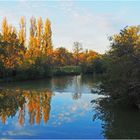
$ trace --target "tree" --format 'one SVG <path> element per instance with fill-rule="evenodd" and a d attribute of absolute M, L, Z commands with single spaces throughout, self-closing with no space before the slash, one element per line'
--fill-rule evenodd
<path fill-rule="evenodd" d="M 37 40 L 37 29 L 36 20 L 33 16 L 30 20 L 30 30 L 29 45 L 29 55 L 32 57 L 36 57 L 38 55 Z"/>
<path fill-rule="evenodd" d="M 31 16 L 30 21 L 29 38 L 26 39 L 26 22 L 24 17 L 21 17 L 19 24 L 19 30 L 18 30 L 13 26 L 8 24 L 7 19 L 5 18 L 3 19 L 1 32 L 0 33 L 0 77 L 5 77 L 3 73 L 8 74 L 7 76 L 18 76 L 15 78 L 24 79 L 32 79 L 44 77 L 48 75 L 53 75 L 53 71 L 55 73 L 52 69 L 54 68 L 59 69 L 59 67 L 66 66 L 64 71 L 62 67 L 61 73 L 74 73 L 73 70 L 77 73 L 81 72 L 81 68 L 85 68 L 87 72 L 87 68 L 91 67 L 92 61 L 96 56 L 97 54 L 93 51 L 90 50 L 82 51 L 82 44 L 78 42 L 74 42 L 74 47 L 73 52 L 71 52 L 66 49 L 62 47 L 55 49 L 53 49 L 52 40 L 51 21 L 47 18 L 44 24 L 41 17 L 39 17 L 36 21 L 36 18 Z M 78 67 L 72 66 L 73 65 L 78 65 Z M 12 77 L 11 77 L 10 80 L 14 78 Z"/>
<path fill-rule="evenodd" d="M 44 27 L 43 41 L 43 48 L 42 46 L 43 51 L 42 49 L 43 53 L 46 53 L 44 54 L 49 55 L 49 52 L 50 54 L 53 48 L 52 45 L 52 40 L 51 36 L 52 38 L 51 24 L 50 20 L 47 18 L 45 22 Z"/>
<path fill-rule="evenodd" d="M 26 22 L 24 17 L 21 17 L 20 22 L 19 24 L 20 28 L 18 35 L 20 46 L 21 48 L 20 53 L 23 55 L 25 55 L 26 51 L 26 43 L 25 45 L 26 41 Z"/>
<path fill-rule="evenodd" d="M 93 58 L 92 64 L 93 72 L 96 74 L 101 74 L 105 73 L 106 69 L 104 65 L 105 65 L 104 62 L 105 64 L 104 60 L 102 56 L 100 56 L 96 57 L 94 60 Z"/>
<path fill-rule="evenodd" d="M 19 34 L 19 38 L 20 44 L 22 44 L 25 48 L 26 36 L 26 22 L 24 17 L 21 17 L 19 25 L 20 27 Z"/>
<path fill-rule="evenodd" d="M 21 54 L 22 49 L 23 49 L 20 44 L 20 42 L 18 38 L 16 28 L 11 26 L 10 24 L 9 26 L 5 17 L 2 23 L 2 32 L 0 42 L 0 46 L 1 50 L 0 57 L 3 64 L 5 68 L 12 69 L 16 69 L 22 62 L 23 58 L 23 54 Z"/>
<path fill-rule="evenodd" d="M 43 39 L 43 24 L 41 16 L 38 20 L 37 25 L 37 46 L 40 51 L 41 51 Z"/>
<path fill-rule="evenodd" d="M 78 65 L 79 65 L 80 59 L 79 57 L 82 50 L 83 50 L 82 45 L 82 44 L 78 42 L 74 42 L 73 47 L 73 51 L 75 60 L 75 64 Z"/>
<path fill-rule="evenodd" d="M 6 17 L 3 19 L 2 26 L 2 32 L 3 38 L 6 42 L 8 40 L 8 36 L 10 29 L 8 25 Z"/>
<path fill-rule="evenodd" d="M 136 105 L 136 106 L 140 108 L 140 79 L 137 77 L 140 77 L 140 30 L 139 26 L 133 26 L 131 27 L 127 27 L 120 31 L 120 33 L 110 38 L 111 44 L 111 48 L 110 50 L 105 56 L 107 72 L 106 72 L 104 81 L 103 82 L 103 87 L 104 89 L 112 98 L 117 99 L 120 101 L 124 101 L 130 104 Z"/>
<path fill-rule="evenodd" d="M 53 52 L 53 64 L 56 66 L 62 66 L 71 65 L 73 60 L 73 57 L 71 53 L 66 49 L 62 47 L 58 48 Z"/>

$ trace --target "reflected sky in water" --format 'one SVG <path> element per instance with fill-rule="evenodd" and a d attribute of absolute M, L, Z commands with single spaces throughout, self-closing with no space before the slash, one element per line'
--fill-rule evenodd
<path fill-rule="evenodd" d="M 120 108 L 113 106 L 111 102 L 105 99 L 105 97 L 101 95 L 91 93 L 91 89 L 96 91 L 100 82 L 91 75 L 87 76 L 75 76 L 55 77 L 51 79 L 32 81 L 13 83 L 1 83 L 0 94 L 0 138 L 6 139 L 7 138 L 13 139 L 18 138 L 53 138 L 66 139 L 73 138 L 86 139 L 90 138 L 99 139 L 106 138 L 104 139 L 119 138 L 140 138 L 140 112 L 126 108 Z"/>
<path fill-rule="evenodd" d="M 68 76 L 64 77 L 57 77 L 52 79 L 46 80 L 30 81 L 26 82 L 2 84 L 1 86 L 3 89 L 0 93 L 0 116 L 1 120 L 0 125 L 0 138 L 104 138 L 101 134 L 101 121 L 97 119 L 94 123 L 92 120 L 93 115 L 93 111 L 91 101 L 94 97 L 94 99 L 99 97 L 97 96 L 99 95 L 91 94 L 91 88 L 96 87 L 96 83 L 91 76 L 87 76 L 83 77 L 79 76 Z"/>

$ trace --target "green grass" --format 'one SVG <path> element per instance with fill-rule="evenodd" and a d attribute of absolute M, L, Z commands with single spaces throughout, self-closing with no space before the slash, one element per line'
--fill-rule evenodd
<path fill-rule="evenodd" d="M 21 81 L 32 80 L 37 79 L 41 79 L 49 77 L 57 76 L 70 75 L 77 75 L 82 73 L 82 70 L 80 66 L 65 66 L 61 67 L 47 68 L 45 69 L 36 67 L 32 69 L 22 70 L 17 72 L 16 76 L 14 76 L 10 75 L 2 79 L 0 79 L 0 82 L 4 81 L 7 82 Z"/>
<path fill-rule="evenodd" d="M 82 72 L 81 67 L 77 66 L 65 66 L 63 67 L 57 67 L 53 68 L 53 75 L 67 75 L 80 74 Z"/>

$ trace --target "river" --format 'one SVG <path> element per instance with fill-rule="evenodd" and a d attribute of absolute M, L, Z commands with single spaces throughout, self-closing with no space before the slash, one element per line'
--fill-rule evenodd
<path fill-rule="evenodd" d="M 113 107 L 109 105 L 105 102 L 98 104 L 97 102 L 93 102 L 93 100 L 96 101 L 100 99 L 104 99 L 105 97 L 96 93 L 92 93 L 91 89 L 97 91 L 100 81 L 95 79 L 92 75 L 87 75 L 83 76 L 65 76 L 55 77 L 51 79 L 40 80 L 10 83 L 5 83 L 1 84 L 0 99 L 0 139 L 31 138 L 44 138 L 49 139 L 53 138 L 58 139 L 85 139 L 98 139 L 121 138 L 140 138 L 140 112 L 134 110 L 122 108 Z"/>

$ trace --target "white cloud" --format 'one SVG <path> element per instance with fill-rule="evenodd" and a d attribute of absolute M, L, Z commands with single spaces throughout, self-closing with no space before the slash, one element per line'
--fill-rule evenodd
<path fill-rule="evenodd" d="M 55 44 L 59 44 L 59 46 L 65 46 L 72 49 L 72 43 L 75 41 L 79 41 L 82 43 L 83 43 L 84 48 L 92 49 L 99 52 L 103 53 L 106 49 L 109 44 L 107 37 L 113 33 L 114 29 L 110 22 L 110 19 L 108 19 L 108 15 L 104 16 L 95 14 L 85 10 L 79 7 L 74 6 L 74 5 L 72 2 L 69 6 L 68 4 L 62 6 L 61 8 L 62 12 L 64 12 L 67 17 L 63 24 L 62 24 L 58 27 L 56 24 L 54 27 L 54 42 Z"/>
<path fill-rule="evenodd" d="M 27 136 L 33 136 L 33 132 L 32 131 L 28 132 L 30 131 L 27 132 L 26 130 L 19 131 L 15 130 L 17 131 L 6 131 L 1 135 L 6 136 L 4 135 L 13 136 L 24 136 L 22 135 Z"/>
<path fill-rule="evenodd" d="M 20 0 L 21 1 L 16 2 L 14 8 L 13 6 L 9 7 L 0 7 L 0 17 L 7 16 L 9 22 L 18 27 L 18 23 L 19 19 L 21 16 L 25 16 L 27 20 L 27 25 L 29 29 L 29 19 L 32 15 L 37 17 L 42 16 L 44 20 L 47 16 L 51 19 L 52 23 L 53 39 L 53 43 L 55 47 L 59 47 L 62 46 L 66 47 L 71 50 L 72 50 L 72 48 L 73 42 L 78 41 L 82 43 L 84 48 L 92 49 L 98 52 L 102 53 L 106 50 L 109 45 L 109 41 L 108 41 L 107 37 L 115 33 L 116 31 L 116 27 L 121 24 L 120 23 L 124 22 L 122 17 L 126 14 L 125 10 L 119 12 L 115 14 L 108 13 L 100 14 L 89 10 L 88 7 L 84 7 L 76 6 L 74 1 L 61 1 L 57 2 L 41 1 L 42 2 L 36 1 L 36 2 Z M 3 18 L 0 18 L 0 23 L 2 19 Z"/>

